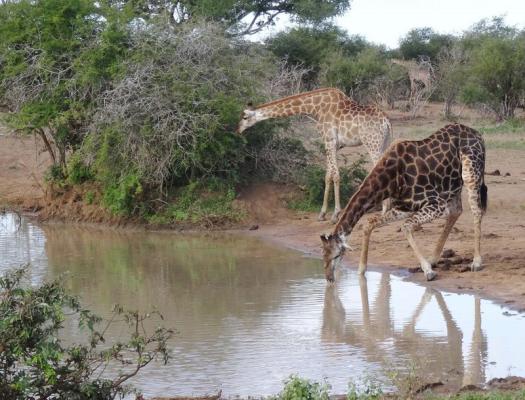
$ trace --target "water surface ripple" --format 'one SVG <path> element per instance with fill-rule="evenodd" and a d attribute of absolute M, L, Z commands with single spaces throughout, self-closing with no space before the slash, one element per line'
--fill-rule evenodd
<path fill-rule="evenodd" d="M 173 358 L 170 365 L 150 365 L 132 382 L 148 396 L 203 395 L 222 390 L 224 396 L 256 396 L 276 394 L 282 387 L 282 383 L 291 373 L 320 381 L 326 378 L 334 393 L 346 393 L 348 381 L 372 378 L 383 381 L 392 369 L 408 369 L 414 367 L 429 380 L 446 382 L 457 387 L 468 384 L 481 384 L 492 378 L 510 374 L 525 375 L 525 317 L 475 296 L 446 293 L 407 282 L 388 273 L 368 272 L 366 279 L 360 279 L 354 270 L 342 270 L 336 286 L 326 286 L 320 262 L 258 240 L 230 234 L 204 235 L 185 235 L 165 233 L 128 232 L 61 225 L 38 225 L 27 219 L 6 213 L 0 217 L 0 272 L 23 263 L 31 263 L 31 283 L 36 284 L 68 272 L 64 279 L 68 287 L 82 298 L 85 305 L 102 315 L 108 315 L 115 302 L 132 309 L 150 310 L 155 306 L 165 317 L 164 324 L 179 331 L 171 343 Z M 65 325 L 64 336 L 69 343 L 82 340 L 74 321 Z M 122 328 L 115 328 L 108 334 L 114 338 L 122 334 Z"/>

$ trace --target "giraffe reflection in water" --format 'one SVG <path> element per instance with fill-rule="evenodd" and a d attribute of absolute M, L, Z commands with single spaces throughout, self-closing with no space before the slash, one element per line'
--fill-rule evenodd
<path fill-rule="evenodd" d="M 475 385 L 486 382 L 485 367 L 488 355 L 486 335 L 482 332 L 480 298 L 474 298 L 474 325 L 469 349 L 463 349 L 464 334 L 458 326 L 451 313 L 442 293 L 427 287 L 418 303 L 414 302 L 415 306 L 409 318 L 403 322 L 401 327 L 396 327 L 393 316 L 395 310 L 391 303 L 392 293 L 390 273 L 383 273 L 379 282 L 376 296 L 370 304 L 367 280 L 364 276 L 359 277 L 361 304 L 361 314 L 351 313 L 346 311 L 338 293 L 337 285 L 327 285 L 325 291 L 324 305 L 322 317 L 321 340 L 326 343 L 343 343 L 362 350 L 367 362 L 379 365 L 383 372 L 393 367 L 400 369 L 406 368 L 412 365 L 422 367 L 417 372 L 418 377 L 430 381 L 440 381 L 455 389 L 470 384 Z M 434 298 L 446 327 L 445 336 L 441 338 L 417 327 L 423 313 Z"/>

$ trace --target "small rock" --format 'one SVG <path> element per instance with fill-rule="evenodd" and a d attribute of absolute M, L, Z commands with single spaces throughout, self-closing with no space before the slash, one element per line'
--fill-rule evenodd
<path fill-rule="evenodd" d="M 504 177 L 505 175 L 505 177 L 510 176 L 512 175 L 508 172 L 506 173 L 505 173 Z"/>
<path fill-rule="evenodd" d="M 462 264 L 463 262 L 463 257 L 459 256 L 455 256 L 451 258 L 450 259 L 451 264 L 456 265 Z"/>
<path fill-rule="evenodd" d="M 442 254 L 442 257 L 445 258 L 450 258 L 454 256 L 455 256 L 455 251 L 451 249 L 445 249 Z"/>
<path fill-rule="evenodd" d="M 249 230 L 251 231 L 259 229 L 259 225 L 255 224 L 255 225 L 250 226 Z"/>
<path fill-rule="evenodd" d="M 450 269 L 452 264 L 450 259 L 441 259 L 438 263 L 438 265 L 437 266 L 442 270 L 446 271 Z"/>
<path fill-rule="evenodd" d="M 497 169 L 491 172 L 487 172 L 485 173 L 486 175 L 499 176 L 501 175 L 501 171 L 500 173 L 499 169 Z"/>
<path fill-rule="evenodd" d="M 469 384 L 464 386 L 459 389 L 459 392 L 478 391 L 483 391 L 483 389 L 478 386 L 477 386 L 473 384 Z"/>

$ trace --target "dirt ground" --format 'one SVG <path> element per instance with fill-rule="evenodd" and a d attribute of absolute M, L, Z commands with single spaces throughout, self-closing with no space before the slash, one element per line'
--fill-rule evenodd
<path fill-rule="evenodd" d="M 525 132 L 508 133 L 492 133 L 485 135 L 487 146 L 486 172 L 500 171 L 500 175 L 487 175 L 489 206 L 482 225 L 482 250 L 484 269 L 478 272 L 465 271 L 467 263 L 448 265 L 445 269 L 437 269 L 438 277 L 434 282 L 426 283 L 421 272 L 409 273 L 408 269 L 416 267 L 416 259 L 400 229 L 401 222 L 377 229 L 372 235 L 369 258 L 370 268 L 386 268 L 406 275 L 408 279 L 451 291 L 476 293 L 525 312 Z M 258 225 L 258 229 L 243 232 L 299 250 L 313 256 L 320 256 L 321 252 L 319 234 L 330 232 L 334 227 L 328 222 L 317 222 L 317 214 L 294 212 L 286 208 L 284 198 L 289 188 L 268 184 L 258 184 L 241 194 L 241 201 L 251 217 L 243 227 Z M 14 136 L 7 128 L 0 126 L 0 206 L 17 207 L 31 211 L 46 207 L 43 173 L 50 160 L 42 150 L 42 145 L 34 138 Z M 419 119 L 411 120 L 402 112 L 389 112 L 396 136 L 400 138 L 423 138 L 447 123 L 440 116 L 440 105 L 428 105 Z M 468 204 L 464 200 L 464 211 L 444 248 L 453 249 L 458 257 L 450 261 L 455 262 L 472 257 L 473 237 L 472 220 Z M 440 220 L 424 226 L 422 230 L 416 233 L 416 240 L 426 252 L 430 253 L 440 233 L 444 221 Z M 345 268 L 356 268 L 360 247 L 362 229 L 360 223 L 351 235 L 350 244 L 355 250 L 345 256 Z M 482 126 L 478 115 L 462 110 L 461 122 L 476 127 Z M 350 161 L 365 152 L 363 148 L 346 148 L 341 153 L 341 163 L 345 159 Z"/>

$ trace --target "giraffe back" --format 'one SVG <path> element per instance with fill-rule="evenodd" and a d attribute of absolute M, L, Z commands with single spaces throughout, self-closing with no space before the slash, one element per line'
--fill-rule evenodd
<path fill-rule="evenodd" d="M 385 153 L 372 172 L 380 183 L 384 184 L 379 187 L 386 187 L 392 200 L 392 206 L 405 211 L 417 211 L 427 204 L 433 202 L 449 201 L 458 196 L 462 190 L 464 177 L 464 168 L 469 168 L 474 180 L 482 183 L 485 161 L 485 149 L 483 140 L 480 134 L 472 128 L 459 124 L 452 124 L 444 127 L 424 140 L 416 141 L 400 141 L 393 143 Z"/>

